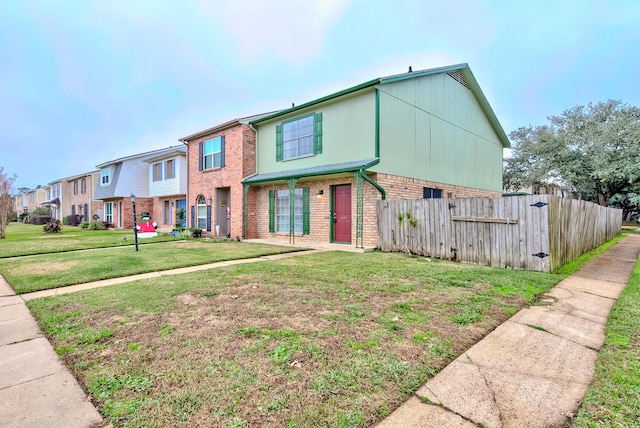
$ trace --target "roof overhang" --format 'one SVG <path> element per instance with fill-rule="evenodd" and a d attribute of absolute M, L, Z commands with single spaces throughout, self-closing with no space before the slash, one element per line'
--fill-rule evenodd
<path fill-rule="evenodd" d="M 253 184 L 278 181 L 285 181 L 291 179 L 297 179 L 309 177 L 314 177 L 360 171 L 358 170 L 366 169 L 379 163 L 379 158 L 372 158 L 363 160 L 333 164 L 293 170 L 282 171 L 255 175 L 244 179 L 242 184 Z"/>
<path fill-rule="evenodd" d="M 40 204 L 40 205 L 44 206 L 59 205 L 61 204 L 61 202 L 59 198 L 57 197 L 47 201 L 46 201 Z"/>

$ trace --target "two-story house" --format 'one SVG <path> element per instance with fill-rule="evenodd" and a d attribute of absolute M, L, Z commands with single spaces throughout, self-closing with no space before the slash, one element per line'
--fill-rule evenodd
<path fill-rule="evenodd" d="M 15 211 L 19 214 L 23 213 L 25 214 L 29 213 L 33 211 L 46 201 L 46 187 L 39 186 L 34 189 L 26 190 L 19 194 L 14 197 L 15 205 Z"/>
<path fill-rule="evenodd" d="M 251 188 L 255 193 L 255 215 L 247 197 L 244 202 L 244 236 L 250 238 L 277 238 L 290 240 L 341 243 L 370 248 L 376 245 L 377 233 L 376 201 L 382 199 L 451 198 L 477 196 L 499 197 L 502 192 L 502 170 L 503 148 L 510 146 L 509 141 L 467 64 L 462 64 L 378 78 L 291 108 L 255 120 L 250 123 L 256 130 L 256 175 L 244 179 L 245 195 Z"/>
<path fill-rule="evenodd" d="M 93 199 L 94 192 L 99 176 L 99 171 L 92 171 L 69 177 L 63 180 L 63 191 L 62 210 L 63 216 L 71 216 L 70 224 L 75 225 L 74 218 L 79 222 L 89 221 L 88 222 L 94 221 L 94 216 L 97 216 L 98 211 L 101 207 L 100 202 Z"/>
<path fill-rule="evenodd" d="M 175 221 L 175 210 L 185 205 L 187 176 L 186 163 L 186 150 L 184 146 L 175 146 L 124 157 L 102 163 L 96 166 L 99 171 L 98 182 L 95 188 L 94 199 L 100 201 L 101 206 L 97 214 L 98 218 L 114 228 L 133 228 L 133 206 L 129 196 L 136 195 L 136 213 L 139 218 L 141 212 L 149 212 L 152 219 L 163 229 L 170 231 Z"/>
<path fill-rule="evenodd" d="M 39 205 L 50 208 L 50 216 L 52 221 L 57 220 L 61 222 L 63 217 L 61 208 L 63 199 L 62 192 L 62 180 L 57 180 L 49 183 L 44 187 L 46 195 L 46 200 Z"/>
<path fill-rule="evenodd" d="M 255 173 L 255 134 L 249 125 L 250 121 L 266 116 L 264 114 L 235 119 L 179 139 L 187 146 L 188 176 L 189 225 L 203 230 L 204 234 L 223 237 L 243 237 L 243 190 L 242 179 Z M 254 207 L 255 201 L 251 194 L 246 197 Z"/>

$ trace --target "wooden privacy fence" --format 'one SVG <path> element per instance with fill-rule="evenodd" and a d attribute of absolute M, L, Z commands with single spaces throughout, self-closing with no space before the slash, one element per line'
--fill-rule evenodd
<path fill-rule="evenodd" d="M 493 266 L 550 272 L 584 253 L 617 236 L 621 231 L 622 211 L 579 200 L 574 200 L 546 195 L 493 198 L 395 200 L 378 200 L 378 247 L 383 251 L 400 251 L 432 257 Z"/>

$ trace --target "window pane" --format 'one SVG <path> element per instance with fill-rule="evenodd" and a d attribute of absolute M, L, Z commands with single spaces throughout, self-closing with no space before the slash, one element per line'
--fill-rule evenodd
<path fill-rule="evenodd" d="M 204 156 L 204 169 L 209 169 L 213 167 L 213 163 L 212 165 L 213 159 L 213 155 L 211 154 Z"/>
<path fill-rule="evenodd" d="M 170 179 L 175 177 L 175 165 L 174 160 L 168 160 L 167 162 L 166 160 L 165 171 L 165 179 Z"/>
<path fill-rule="evenodd" d="M 153 181 L 158 181 L 162 180 L 162 165 L 161 163 L 157 163 L 153 165 Z"/>
<path fill-rule="evenodd" d="M 215 153 L 211 156 L 213 156 L 213 167 L 216 168 L 220 168 L 221 166 L 221 164 L 222 156 L 220 152 L 216 153 Z"/>
<path fill-rule="evenodd" d="M 213 141 L 210 139 L 204 142 L 203 150 L 203 154 L 208 155 L 206 154 L 211 154 L 213 151 Z"/>
<path fill-rule="evenodd" d="M 220 137 L 215 137 L 213 140 L 213 151 L 214 153 L 222 151 L 221 150 L 221 137 L 219 136 Z"/>

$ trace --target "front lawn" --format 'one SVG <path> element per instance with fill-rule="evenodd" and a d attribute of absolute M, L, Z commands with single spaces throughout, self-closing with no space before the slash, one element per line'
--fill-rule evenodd
<path fill-rule="evenodd" d="M 103 414 L 116 426 L 212 426 L 230 427 L 275 426 L 369 426 L 388 415 L 434 374 L 518 310 L 558 282 L 562 276 L 454 263 L 398 254 L 328 252 L 260 263 L 235 265 L 183 275 L 168 276 L 29 301 L 28 306 L 66 364 L 71 368 Z"/>
<path fill-rule="evenodd" d="M 301 250 L 297 248 L 230 241 L 211 241 L 188 240 L 176 242 L 169 242 L 140 246 L 137 253 L 133 246 L 94 249 L 85 251 L 72 251 L 2 259 L 0 266 L 0 272 L 18 294 L 90 282 L 98 280 L 204 264 L 230 260 L 264 256 Z"/>
<path fill-rule="evenodd" d="M 74 226 L 64 225 L 62 231 L 58 233 L 44 233 L 42 225 L 27 224 L 12 222 L 7 227 L 5 239 L 0 239 L 0 259 L 10 257 L 61 252 L 94 248 L 108 248 L 134 245 L 134 235 L 132 230 L 87 230 Z M 165 234 L 157 237 L 139 240 L 140 245 L 151 243 L 181 240 L 182 238 Z"/>

